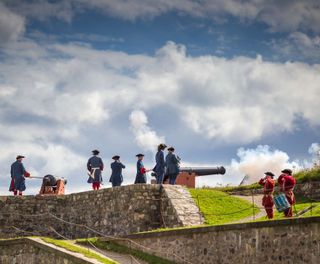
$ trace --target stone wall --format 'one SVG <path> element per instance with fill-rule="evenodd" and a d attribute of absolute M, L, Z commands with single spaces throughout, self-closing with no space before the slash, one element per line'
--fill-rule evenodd
<path fill-rule="evenodd" d="M 318 264 L 320 259 L 320 217 L 305 218 L 269 221 L 208 227 L 192 228 L 150 233 L 138 234 L 127 236 L 132 242 L 127 240 L 120 242 L 129 246 L 138 248 L 143 251 L 163 257 L 179 263 L 190 263 L 207 264 L 211 263 L 224 264 L 244 263 L 251 264 L 271 263 L 276 264 L 292 264 L 303 263 Z"/>
<path fill-rule="evenodd" d="M 89 259 L 78 254 L 66 251 L 66 250 L 42 243 L 32 239 L 22 238 L 24 239 L 4 240 L 0 240 L 0 264 L 46 264 L 50 263 L 61 264 L 87 264 L 100 263 L 92 259 Z"/>
<path fill-rule="evenodd" d="M 166 186 L 141 184 L 84 192 L 61 196 L 44 196 L 0 197 L 0 237 L 12 237 L 30 235 L 52 236 L 57 237 L 60 235 L 67 238 L 72 238 L 87 237 L 109 235 L 120 235 L 156 229 L 162 227 L 173 227 L 203 224 L 203 220 L 199 217 L 199 211 L 189 193 L 184 187 L 178 186 Z M 189 212 L 193 211 L 189 216 L 184 214 L 180 206 L 189 208 Z M 173 191 L 179 203 L 170 201 Z M 195 220 L 194 215 L 198 215 Z"/>

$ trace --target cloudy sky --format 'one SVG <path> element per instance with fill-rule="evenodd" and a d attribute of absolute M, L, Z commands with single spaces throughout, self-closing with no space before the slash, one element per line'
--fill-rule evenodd
<path fill-rule="evenodd" d="M 253 181 L 269 168 L 278 174 L 283 167 L 301 168 L 310 166 L 319 148 L 320 124 L 320 0 L 248 0 L 244 1 L 228 0 L 60 0 L 0 0 L 0 194 L 7 194 L 10 166 L 17 154 L 25 155 L 24 165 L 34 176 L 52 174 L 69 178 L 68 192 L 82 191 L 91 188 L 86 182 L 86 162 L 94 148 L 98 148 L 106 165 L 104 175 L 105 187 L 108 187 L 110 157 L 118 153 L 126 165 L 124 184 L 132 183 L 135 176 L 135 153 L 142 152 L 146 154 L 145 163 L 149 168 L 153 167 L 155 147 L 160 141 L 174 146 L 184 165 L 212 166 L 223 165 L 228 169 L 225 176 L 199 177 L 197 185 L 238 184 L 247 173 Z M 28 193 L 34 193 L 39 189 L 40 181 L 29 179 L 27 183 Z"/>

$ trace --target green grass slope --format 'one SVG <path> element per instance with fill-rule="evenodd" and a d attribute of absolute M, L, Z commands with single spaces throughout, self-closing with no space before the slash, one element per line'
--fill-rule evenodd
<path fill-rule="evenodd" d="M 231 196 L 228 194 L 223 192 L 210 189 L 189 189 L 191 194 L 204 216 L 206 224 L 211 225 L 228 223 L 243 219 L 259 212 L 259 209 L 256 207 L 253 208 L 252 204 L 242 199 Z"/>

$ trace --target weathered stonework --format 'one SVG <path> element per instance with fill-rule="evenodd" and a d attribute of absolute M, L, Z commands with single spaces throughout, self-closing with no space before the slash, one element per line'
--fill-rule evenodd
<path fill-rule="evenodd" d="M 93 259 L 86 258 L 79 254 L 67 251 L 63 249 L 54 246 L 39 242 L 33 239 L 23 238 L 24 239 L 6 240 L 0 240 L 0 264 L 46 264 L 50 263 L 59 264 L 97 264 L 101 262 L 99 262 Z"/>
<path fill-rule="evenodd" d="M 187 263 L 210 264 L 214 263 L 223 264 L 259 264 L 263 263 L 284 264 L 296 264 L 303 263 L 318 264 L 320 260 L 320 217 L 305 218 L 270 221 L 248 223 L 244 224 L 237 224 L 218 226 L 176 230 L 161 232 L 138 234 L 125 236 L 135 243 L 126 240 L 121 242 L 127 245 L 174 261 L 177 263 Z"/>
<path fill-rule="evenodd" d="M 163 227 L 170 227 L 194 225 L 198 225 L 204 223 L 201 217 L 194 218 L 194 215 L 199 215 L 199 211 L 189 193 L 184 187 L 178 186 L 165 186 L 140 184 L 78 193 L 61 196 L 44 196 L 0 197 L 0 236 L 5 238 L 18 236 L 33 235 L 52 236 L 56 237 L 60 234 L 65 237 L 72 238 L 87 237 L 109 235 L 121 235 L 150 230 Z M 175 198 L 175 202 L 170 201 L 174 192 Z M 184 213 L 184 208 L 187 210 L 188 214 Z M 99 233 L 94 232 L 93 229 Z"/>

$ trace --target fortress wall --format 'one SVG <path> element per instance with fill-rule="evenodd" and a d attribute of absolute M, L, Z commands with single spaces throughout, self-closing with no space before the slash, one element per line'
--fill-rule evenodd
<path fill-rule="evenodd" d="M 24 239 L 4 240 L 0 240 L 0 264 L 14 264 L 12 263 L 20 264 L 45 264 L 49 263 L 62 264 L 97 264 L 97 262 L 92 259 L 89 259 L 78 254 L 66 251 L 66 250 L 31 239 L 23 238 Z"/>
<path fill-rule="evenodd" d="M 177 194 L 180 202 L 196 211 L 198 210 L 190 196 L 189 192 L 180 186 L 167 186 L 140 184 L 78 193 L 61 196 L 44 196 L 0 197 L 0 237 L 4 238 L 31 235 L 35 235 L 59 237 L 59 235 L 68 238 L 74 238 L 111 235 L 121 235 L 150 230 L 165 226 L 172 227 L 201 224 L 199 216 L 196 220 L 186 217 L 181 210 L 175 208 L 176 204 L 170 202 L 166 190 L 168 187 L 171 191 L 178 190 Z M 99 233 L 94 232 L 93 229 Z"/>
<path fill-rule="evenodd" d="M 139 244 L 148 248 L 141 247 L 140 250 L 147 252 L 169 259 L 178 263 L 197 263 L 201 264 L 212 263 L 235 264 L 233 263 L 250 264 L 272 263 L 277 264 L 290 264 L 303 263 L 318 264 L 320 257 L 320 217 L 268 221 L 248 223 L 244 224 L 235 224 L 187 229 L 182 229 L 160 232 L 148 233 L 131 235 L 126 237 Z M 137 247 L 137 243 L 123 242 L 122 243 L 132 247 Z"/>

